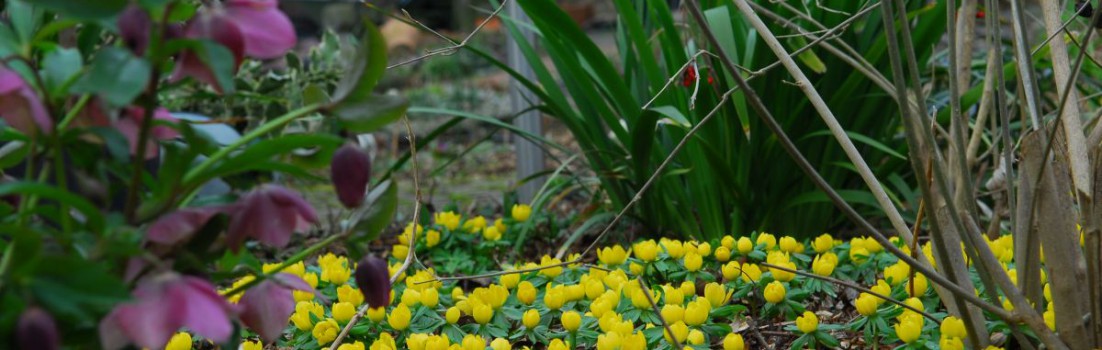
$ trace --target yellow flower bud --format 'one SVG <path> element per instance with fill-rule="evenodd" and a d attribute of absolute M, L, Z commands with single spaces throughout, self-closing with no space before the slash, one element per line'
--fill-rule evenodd
<path fill-rule="evenodd" d="M 964 346 L 963 341 L 959 338 L 942 336 L 939 342 L 940 350 L 964 350 Z"/>
<path fill-rule="evenodd" d="M 461 220 L 461 216 L 457 214 L 452 211 L 447 211 L 445 212 L 439 212 L 434 215 L 434 222 L 450 231 L 454 231 L 458 227 Z"/>
<path fill-rule="evenodd" d="M 905 343 L 912 343 L 918 339 L 921 335 L 923 323 L 923 320 L 921 316 L 916 315 L 909 317 L 901 317 L 898 322 L 894 327 L 898 338 Z"/>
<path fill-rule="evenodd" d="M 578 331 L 582 321 L 581 316 L 578 312 L 574 311 L 568 311 L 563 313 L 561 317 L 561 321 L 563 328 L 570 332 Z"/>
<path fill-rule="evenodd" d="M 404 304 L 400 304 L 393 309 L 388 317 L 388 322 L 393 329 L 401 331 L 409 327 L 411 317 L 411 313 L 408 307 Z"/>
<path fill-rule="evenodd" d="M 833 248 L 834 244 L 834 238 L 829 234 L 825 233 L 815 238 L 812 242 L 812 247 L 816 252 L 821 254 L 828 251 Z"/>
<path fill-rule="evenodd" d="M 326 319 L 314 325 L 311 333 L 319 345 L 324 345 L 333 341 L 341 330 L 340 327 L 334 319 Z"/>
<path fill-rule="evenodd" d="M 694 345 L 699 345 L 705 343 L 705 338 L 704 333 L 696 329 L 694 329 L 689 332 L 687 339 L 689 344 Z M 692 349 L 691 347 L 688 349 Z"/>
<path fill-rule="evenodd" d="M 722 285 L 718 283 L 712 282 L 705 285 L 704 296 L 713 308 L 718 308 L 728 303 L 734 291 L 732 290 L 728 290 Z"/>
<path fill-rule="evenodd" d="M 737 249 L 740 254 L 744 255 L 748 254 L 753 251 L 754 247 L 753 242 L 749 238 L 744 236 L 738 239 L 737 244 Z"/>
<path fill-rule="evenodd" d="M 341 324 L 347 323 L 356 313 L 356 309 L 354 305 L 350 303 L 346 302 L 339 302 L 334 304 L 333 304 L 331 312 L 334 320 Z"/>
<path fill-rule="evenodd" d="M 798 329 L 805 334 L 814 332 L 818 329 L 818 325 L 819 321 L 817 317 L 813 312 L 809 311 L 804 311 L 803 315 L 796 319 L 796 324 Z"/>
<path fill-rule="evenodd" d="M 867 293 L 861 293 L 854 303 L 857 310 L 861 315 L 866 316 L 870 316 L 876 313 L 879 306 L 878 297 L 872 295 Z"/>
<path fill-rule="evenodd" d="M 737 333 L 730 333 L 723 339 L 723 350 L 745 350 L 745 345 L 743 337 Z"/>
<path fill-rule="evenodd" d="M 715 257 L 718 262 L 728 262 L 731 256 L 731 252 L 729 248 L 723 246 L 719 246 L 721 247 L 716 248 L 714 254 Z"/>
<path fill-rule="evenodd" d="M 493 309 L 491 306 L 484 304 L 479 304 L 473 307 L 472 314 L 476 322 L 483 325 L 487 323 L 492 319 L 493 315 Z"/>
<path fill-rule="evenodd" d="M 691 326 L 698 326 L 704 324 L 707 320 L 711 309 L 711 305 L 707 299 L 698 298 L 688 304 L 686 308 L 685 308 L 684 323 Z"/>
<path fill-rule="evenodd" d="M 765 286 L 763 294 L 767 302 L 776 304 L 784 300 L 786 292 L 786 290 L 782 283 L 778 281 L 774 281 Z"/>
<path fill-rule="evenodd" d="M 815 274 L 822 276 L 830 276 L 837 265 L 837 256 L 831 253 L 818 254 L 814 260 L 813 259 L 812 269 Z"/>
<path fill-rule="evenodd" d="M 956 317 L 952 316 L 947 316 L 942 322 L 940 326 L 940 330 L 943 337 L 967 338 L 967 332 L 963 321 Z"/>
<path fill-rule="evenodd" d="M 789 236 L 783 236 L 780 240 L 779 245 L 781 250 L 785 252 L 792 253 L 796 252 L 799 247 L 799 243 L 793 237 Z"/>
<path fill-rule="evenodd" d="M 367 314 L 368 318 L 373 322 L 377 323 L 382 321 L 386 315 L 386 311 L 384 306 L 369 308 Z"/>
<path fill-rule="evenodd" d="M 661 310 L 661 314 L 667 323 L 672 323 L 684 320 L 684 316 L 685 310 L 679 305 L 665 305 Z"/>
<path fill-rule="evenodd" d="M 772 250 L 777 246 L 777 240 L 774 235 L 767 233 L 760 233 L 756 240 L 756 245 L 764 245 L 764 249 L 767 251 Z"/>
<path fill-rule="evenodd" d="M 626 261 L 627 253 L 620 245 L 614 245 L 614 246 L 602 248 L 597 250 L 598 260 L 608 266 L 617 266 L 621 265 Z"/>
<path fill-rule="evenodd" d="M 703 260 L 701 256 L 694 251 L 684 254 L 683 263 L 687 271 L 694 272 L 700 270 L 703 264 Z"/>
<path fill-rule="evenodd" d="M 689 330 L 688 326 L 683 322 L 676 322 L 669 325 L 669 328 L 672 333 L 673 338 L 677 340 L 677 342 L 684 342 L 688 336 Z M 673 343 L 670 332 L 663 330 L 664 337 L 668 343 Z"/>
<path fill-rule="evenodd" d="M 461 312 L 459 308 L 453 306 L 447 309 L 445 316 L 447 323 L 452 324 L 457 323 L 461 315 Z"/>
<path fill-rule="evenodd" d="M 190 334 L 185 332 L 178 332 L 173 335 L 165 346 L 165 350 L 189 350 L 192 348 L 192 344 L 193 340 Z"/>
<path fill-rule="evenodd" d="M 434 288 L 428 288 L 420 293 L 420 303 L 426 307 L 433 308 L 437 306 L 439 302 L 439 292 Z"/>
<path fill-rule="evenodd" d="M 736 245 L 736 240 L 733 236 L 727 235 L 726 235 L 721 239 L 720 244 L 721 246 L 729 249 L 730 250 L 735 249 Z"/>
<path fill-rule="evenodd" d="M 527 329 L 532 329 L 538 325 L 540 321 L 540 316 L 538 311 L 534 309 L 529 309 L 523 314 L 522 318 L 522 322 Z"/>
<path fill-rule="evenodd" d="M 527 281 L 523 281 L 518 284 L 517 293 L 517 299 L 526 305 L 531 305 L 535 300 L 537 295 L 537 291 L 531 283 Z"/>
<path fill-rule="evenodd" d="M 491 350 L 511 350 L 512 348 L 510 343 L 506 340 L 502 338 L 495 338 L 490 344 Z"/>
<path fill-rule="evenodd" d="M 514 204 L 511 209 L 511 214 L 513 219 L 519 222 L 524 222 L 528 220 L 531 214 L 532 209 L 529 205 L 525 204 Z"/>
<path fill-rule="evenodd" d="M 569 349 L 567 345 L 560 339 L 552 339 L 552 340 L 548 346 L 547 350 L 567 350 Z"/>

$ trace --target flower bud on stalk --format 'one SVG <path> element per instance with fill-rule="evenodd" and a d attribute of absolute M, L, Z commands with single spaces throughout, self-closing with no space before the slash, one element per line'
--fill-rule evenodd
<path fill-rule="evenodd" d="M 361 149 L 351 144 L 346 144 L 334 153 L 331 164 L 331 179 L 340 201 L 346 208 L 356 208 L 362 205 L 370 177 L 371 163 L 368 155 Z"/>

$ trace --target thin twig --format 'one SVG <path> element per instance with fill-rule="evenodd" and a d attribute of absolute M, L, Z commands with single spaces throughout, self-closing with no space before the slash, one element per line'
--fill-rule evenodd
<path fill-rule="evenodd" d="M 451 46 L 430 50 L 424 54 L 386 67 L 390 69 L 420 61 L 438 55 L 450 55 L 455 53 L 467 46 L 468 42 L 478 33 L 505 8 L 510 0 L 503 0 L 501 4 L 488 16 L 480 22 L 478 26 L 467 35 L 462 41 L 458 42 L 448 38 L 439 33 L 434 31 L 415 20 L 412 22 L 418 25 L 439 37 L 443 38 L 451 43 Z"/>
<path fill-rule="evenodd" d="M 640 277 L 641 278 L 637 278 L 639 284 L 645 296 L 653 311 L 659 319 L 661 324 L 669 336 L 669 339 L 673 341 L 674 349 L 683 349 L 682 345 L 673 332 L 665 318 L 661 315 L 661 311 L 658 307 L 651 294 L 651 292 L 644 282 L 644 279 Z"/>

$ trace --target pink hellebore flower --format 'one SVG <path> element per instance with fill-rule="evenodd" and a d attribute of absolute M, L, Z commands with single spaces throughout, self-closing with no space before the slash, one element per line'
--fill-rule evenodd
<path fill-rule="evenodd" d="M 150 30 L 152 23 L 149 13 L 136 4 L 132 4 L 125 9 L 118 17 L 117 24 L 123 43 L 137 55 L 140 56 L 144 55 L 149 42 Z"/>
<path fill-rule="evenodd" d="M 106 349 L 118 349 L 130 343 L 146 348 L 159 348 L 165 345 L 174 333 L 185 327 L 192 332 L 218 343 L 228 340 L 233 330 L 233 326 L 230 320 L 238 311 L 222 297 L 209 282 L 196 277 L 182 276 L 171 272 L 146 279 L 140 283 L 133 293 L 134 300 L 117 306 L 100 322 L 99 329 L 102 346 Z"/>
<path fill-rule="evenodd" d="M 246 237 L 254 238 L 272 247 L 279 248 L 285 247 L 290 240 L 291 234 L 297 230 L 304 230 L 314 223 L 318 223 L 318 217 L 314 209 L 295 191 L 273 185 L 263 185 L 249 193 L 235 203 L 227 232 L 227 246 L 233 251 L 238 251 Z"/>
<path fill-rule="evenodd" d="M 278 273 L 244 292 L 239 302 L 243 309 L 241 315 L 242 322 L 259 335 L 265 343 L 272 343 L 280 337 L 287 326 L 289 318 L 295 310 L 295 301 L 292 294 L 292 290 L 315 292 L 308 284 L 299 277 L 288 273 Z"/>
<path fill-rule="evenodd" d="M 139 146 L 141 125 L 145 117 L 145 110 L 140 107 L 128 107 L 123 110 L 122 115 L 114 124 L 115 128 L 126 137 L 129 143 L 131 155 L 139 155 Z M 161 125 L 155 125 L 151 131 L 152 138 L 148 139 L 141 156 L 145 160 L 151 159 L 157 156 L 158 152 L 157 144 L 157 140 L 167 140 L 177 137 L 178 133 L 173 128 Z M 155 120 L 174 122 L 178 121 L 169 111 L 163 108 L 157 108 L 152 115 Z"/>
<path fill-rule="evenodd" d="M 293 25 L 288 17 L 279 9 L 277 0 L 229 0 L 224 3 L 226 13 L 239 27 L 245 38 L 245 52 L 248 56 L 260 59 L 272 59 L 280 57 L 296 45 L 297 39 Z"/>
<path fill-rule="evenodd" d="M 235 70 L 245 55 L 260 59 L 271 59 L 280 57 L 293 47 L 298 41 L 291 20 L 279 9 L 277 0 L 225 0 L 221 6 L 210 9 L 196 16 L 186 27 L 186 37 L 194 39 L 210 39 L 226 47 L 233 53 Z M 193 52 L 183 52 L 173 77 L 174 81 L 189 76 L 214 87 L 215 91 L 222 92 L 215 76 L 207 64 Z"/>
<path fill-rule="evenodd" d="M 217 207 L 199 207 L 182 209 L 162 216 L 148 227 L 146 234 L 147 239 L 151 242 L 168 246 L 172 246 L 187 240 L 206 224 L 215 215 L 221 212 L 224 209 Z"/>
<path fill-rule="evenodd" d="M 3 118 L 8 125 L 26 134 L 31 134 L 37 129 L 47 134 L 51 131 L 53 123 L 45 107 L 32 88 L 28 85 L 18 73 L 0 64 L 0 118 Z"/>

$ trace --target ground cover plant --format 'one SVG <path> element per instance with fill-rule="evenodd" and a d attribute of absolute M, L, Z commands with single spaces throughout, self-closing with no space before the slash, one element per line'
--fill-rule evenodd
<path fill-rule="evenodd" d="M 0 35 L 0 281 L 0 345 L 23 349 L 108 348 L 500 349 L 505 348 L 748 348 L 779 344 L 791 348 L 1097 349 L 1102 343 L 1102 177 L 1098 104 L 1085 94 L 1098 86 L 1091 40 L 1102 14 L 1087 3 L 1040 2 L 1044 39 L 1031 35 L 1022 1 L 861 2 L 837 10 L 819 2 L 683 1 L 679 23 L 662 1 L 616 2 L 621 63 L 613 64 L 548 0 L 518 1 L 534 22 L 528 26 L 503 18 L 509 31 L 533 30 L 557 72 L 544 68 L 536 47 L 518 39 L 538 78 L 520 82 L 536 96 L 532 107 L 571 124 L 592 177 L 564 180 L 561 164 L 531 204 L 506 200 L 506 213 L 491 218 L 424 205 L 416 152 L 424 147 L 405 120 L 408 154 L 373 176 L 370 155 L 350 139 L 402 119 L 408 109 L 511 127 L 500 119 L 422 107 L 410 109 L 404 97 L 374 91 L 387 69 L 462 50 L 489 57 L 468 41 L 504 9 L 499 5 L 462 40 L 434 33 L 446 46 L 388 66 L 382 34 L 368 22 L 347 56 L 327 46 L 313 52 L 337 61 L 318 66 L 295 65 L 293 28 L 275 0 L 177 1 L 168 0 L 108 1 L 19 0 L 5 2 Z M 223 142 L 164 108 L 197 105 L 230 120 L 245 112 L 240 138 Z M 755 175 L 788 182 L 757 187 L 735 173 L 717 144 L 774 162 L 789 159 L 797 168 Z M 291 185 L 321 182 L 340 206 L 325 220 Z M 392 224 L 398 200 L 396 169 L 412 167 L 412 215 L 404 227 Z M 549 203 L 577 187 L 592 190 L 591 205 L 562 220 Z M 525 257 L 533 230 L 562 247 Z M 983 23 L 986 59 L 971 65 L 978 24 Z M 753 173 L 756 162 L 736 157 L 738 172 Z M 839 60 L 861 72 L 857 74 L 834 76 Z M 279 97 L 262 96 L 286 81 L 294 85 Z M 320 122 L 305 133 L 287 127 L 305 120 Z M 259 61 L 288 63 L 285 71 L 268 71 Z M 752 230 L 772 220 L 793 229 Z M 836 53 L 854 50 L 849 39 L 876 56 Z M 826 132 L 796 118 L 817 115 Z M 202 104 L 213 96 L 227 96 L 224 107 Z M 620 231 L 627 220 L 642 224 L 630 235 Z M 830 202 L 795 216 L 795 206 Z M 562 147 L 512 128 L 522 136 L 553 147 Z M 817 234 L 843 224 L 845 235 Z M 781 79 L 760 80 L 774 66 Z M 820 58 L 819 47 L 840 60 Z M 800 20 L 776 15 L 783 9 Z"/>

